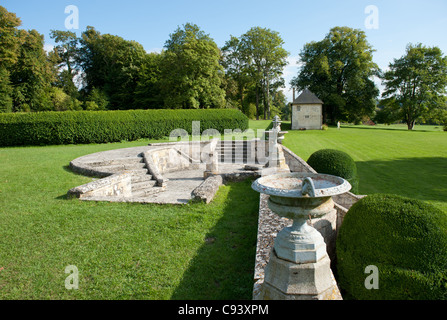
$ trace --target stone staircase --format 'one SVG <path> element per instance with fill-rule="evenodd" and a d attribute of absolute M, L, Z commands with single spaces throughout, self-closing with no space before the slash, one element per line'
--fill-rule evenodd
<path fill-rule="evenodd" d="M 148 171 L 144 162 L 143 155 L 141 154 L 136 157 L 129 157 L 121 158 L 94 163 L 90 163 L 90 166 L 97 167 L 101 171 L 111 174 L 119 173 L 125 171 L 129 171 L 131 175 L 132 197 L 143 198 L 149 195 L 163 191 L 163 188 L 156 186 L 156 182 Z"/>
<path fill-rule="evenodd" d="M 256 151 L 256 145 L 252 141 L 242 140 L 235 140 L 231 141 L 220 141 L 217 145 L 216 150 L 219 156 L 219 163 L 250 164 L 260 164 L 257 158 Z"/>

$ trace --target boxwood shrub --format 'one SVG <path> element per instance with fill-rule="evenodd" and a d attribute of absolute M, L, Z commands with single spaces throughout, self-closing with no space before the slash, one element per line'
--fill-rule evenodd
<path fill-rule="evenodd" d="M 117 111 L 78 111 L 56 112 L 21 113 L 0 114 L 0 146 L 41 145 L 76 144 L 119 142 L 124 140 L 131 141 L 144 138 L 158 139 L 169 135 L 174 129 L 183 128 L 191 135 L 193 121 L 200 121 L 201 132 L 207 129 L 215 129 L 224 134 L 224 129 L 240 129 L 244 132 L 248 127 L 248 118 L 238 110 L 230 109 L 208 109 L 206 110 L 139 110 Z"/>
<path fill-rule="evenodd" d="M 375 194 L 362 199 L 353 205 L 346 215 L 340 228 L 336 244 L 338 280 L 345 297 L 360 300 L 430 300 L 447 299 L 447 213 L 419 200 L 409 199 L 395 195 Z M 365 280 L 371 273 L 365 273 L 366 266 L 376 266 L 378 270 L 378 289 L 366 289 Z"/>
<path fill-rule="evenodd" d="M 323 149 L 313 153 L 309 158 L 307 162 L 313 169 L 319 173 L 329 174 L 341 177 L 347 180 L 352 186 L 351 192 L 358 193 L 358 185 L 359 183 L 357 173 L 357 168 L 354 160 L 348 154 L 344 152 L 339 150 L 329 149 Z"/>

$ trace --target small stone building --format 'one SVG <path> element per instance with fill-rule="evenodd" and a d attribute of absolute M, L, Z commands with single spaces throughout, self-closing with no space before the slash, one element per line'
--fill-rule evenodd
<path fill-rule="evenodd" d="M 308 130 L 321 130 L 323 122 L 323 109 L 322 111 L 323 102 L 313 93 L 310 90 L 306 89 L 295 99 L 295 91 L 294 94 L 294 100 L 291 104 L 292 111 L 291 116 L 292 121 L 291 126 L 292 130 L 301 130 L 305 129 Z"/>

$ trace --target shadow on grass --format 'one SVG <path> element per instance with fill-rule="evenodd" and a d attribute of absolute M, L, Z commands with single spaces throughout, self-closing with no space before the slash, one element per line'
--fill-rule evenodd
<path fill-rule="evenodd" d="M 204 239 L 204 243 L 190 263 L 188 269 L 184 272 L 181 282 L 175 290 L 171 299 L 176 300 L 226 300 L 245 299 L 250 300 L 252 295 L 255 259 L 259 205 L 259 194 L 251 189 L 251 180 L 231 184 L 231 189 L 228 194 L 224 211 L 222 217 Z"/>
<path fill-rule="evenodd" d="M 348 129 L 353 129 L 372 130 L 378 130 L 393 131 L 412 132 L 437 132 L 437 130 L 431 130 L 421 129 L 417 128 L 413 130 L 409 130 L 406 128 L 381 127 L 371 126 L 343 126 L 342 124 L 341 129 L 345 128 Z M 441 131 L 443 130 L 438 130 Z"/>
<path fill-rule="evenodd" d="M 360 181 L 360 193 L 390 193 L 421 200 L 447 202 L 447 158 L 441 157 L 423 157 L 419 158 L 404 158 L 387 161 L 377 161 L 379 160 L 360 162 L 356 162 Z"/>

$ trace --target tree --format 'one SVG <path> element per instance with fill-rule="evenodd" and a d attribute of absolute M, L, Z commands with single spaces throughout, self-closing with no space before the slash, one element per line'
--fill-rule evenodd
<path fill-rule="evenodd" d="M 409 44 L 406 49 L 406 54 L 398 59 L 394 59 L 394 62 L 389 64 L 389 71 L 385 72 L 383 79 L 385 89 L 382 95 L 384 104 L 387 110 L 406 123 L 409 131 L 413 129 L 416 121 L 424 117 L 428 117 L 439 114 L 441 118 L 445 114 L 446 106 L 447 64 L 447 57 L 443 56 L 442 51 L 437 47 L 426 47 L 421 44 L 414 45 Z"/>
<path fill-rule="evenodd" d="M 150 53 L 146 55 L 146 56 L 143 64 L 140 69 L 139 80 L 136 87 L 134 95 L 135 99 L 135 103 L 141 108 L 148 109 L 158 109 L 163 106 L 163 102 L 160 85 L 161 73 L 160 68 L 163 57 L 163 53 L 160 54 L 156 53 Z"/>
<path fill-rule="evenodd" d="M 282 75 L 283 69 L 287 64 L 287 56 L 290 54 L 282 47 L 284 43 L 278 32 L 269 29 L 258 27 L 253 27 L 248 32 L 241 36 L 240 43 L 240 48 L 241 56 L 246 62 L 246 70 L 249 70 L 251 76 L 256 83 L 256 97 L 257 119 L 259 119 L 260 112 L 259 107 L 260 90 L 264 98 L 264 119 L 270 119 L 271 114 L 270 105 L 271 87 L 274 83 L 277 85 L 283 83 Z"/>
<path fill-rule="evenodd" d="M 225 70 L 227 94 L 226 92 L 227 99 L 234 99 L 239 105 L 241 110 L 245 110 L 244 100 L 246 91 L 248 86 L 253 83 L 253 79 L 250 75 L 254 73 L 250 68 L 249 61 L 244 55 L 243 52 L 240 39 L 231 35 L 230 41 L 229 39 L 222 48 L 222 60 L 221 62 Z"/>
<path fill-rule="evenodd" d="M 166 108 L 221 108 L 225 106 L 225 93 L 222 86 L 224 71 L 219 62 L 221 57 L 221 53 L 215 42 L 196 25 L 188 23 L 176 30 L 165 43 L 166 50 L 163 55 L 161 63 L 161 86 Z"/>
<path fill-rule="evenodd" d="M 59 72 L 57 85 L 62 88 L 63 88 L 64 92 L 74 98 L 78 97 L 78 89 L 75 83 L 75 77 L 80 73 L 80 67 L 78 63 L 79 59 L 79 39 L 74 32 L 67 31 L 63 31 L 51 30 L 50 37 L 54 39 L 57 44 L 50 54 L 50 59 L 52 60 Z"/>
<path fill-rule="evenodd" d="M 4 7 L 0 6 L 0 68 L 10 67 L 12 65 L 17 62 L 18 56 L 18 51 L 20 44 L 17 40 L 20 32 L 18 28 L 21 24 L 21 20 L 13 13 L 7 11 Z"/>
<path fill-rule="evenodd" d="M 13 107 L 13 101 L 12 97 L 13 89 L 10 82 L 10 73 L 9 69 L 17 62 L 18 58 L 19 46 L 20 46 L 19 41 L 17 41 L 19 32 L 18 28 L 21 24 L 21 20 L 13 13 L 8 12 L 4 7 L 0 6 L 0 112 L 11 112 Z"/>
<path fill-rule="evenodd" d="M 324 103 L 324 121 L 330 120 L 333 124 L 338 120 L 359 121 L 363 115 L 372 116 L 376 106 L 375 99 L 379 93 L 372 78 L 379 73 L 379 68 L 373 61 L 373 48 L 368 42 L 363 31 L 346 27 L 336 27 L 331 29 L 322 41 L 306 43 L 299 55 L 302 66 L 297 77 L 291 81 L 291 85 L 300 90 L 307 88 L 317 95 Z"/>
<path fill-rule="evenodd" d="M 55 75 L 53 67 L 49 60 L 44 48 L 44 37 L 35 30 L 26 31 L 17 28 L 21 25 L 21 20 L 13 13 L 8 12 L 5 8 L 0 6 L 0 112 L 53 110 L 53 105 L 51 99 L 51 84 L 55 79 Z"/>
<path fill-rule="evenodd" d="M 84 74 L 85 86 L 84 90 L 87 96 L 93 88 L 100 89 L 109 97 L 110 103 L 108 109 L 127 109 L 142 108 L 136 104 L 134 93 L 140 80 L 141 68 L 145 61 L 147 54 L 142 45 L 134 41 L 128 41 L 118 36 L 107 34 L 103 35 L 92 27 L 89 26 L 85 32 L 81 35 L 79 54 L 79 62 Z"/>
<path fill-rule="evenodd" d="M 51 83 L 55 81 L 55 73 L 52 64 L 49 62 L 48 57 L 44 49 L 44 37 L 35 30 L 28 31 L 20 30 L 17 41 L 19 41 L 20 45 L 16 63 L 10 69 L 10 81 L 13 88 L 12 99 L 13 97 L 13 111 L 37 111 L 52 110 L 53 107 L 50 96 Z"/>

